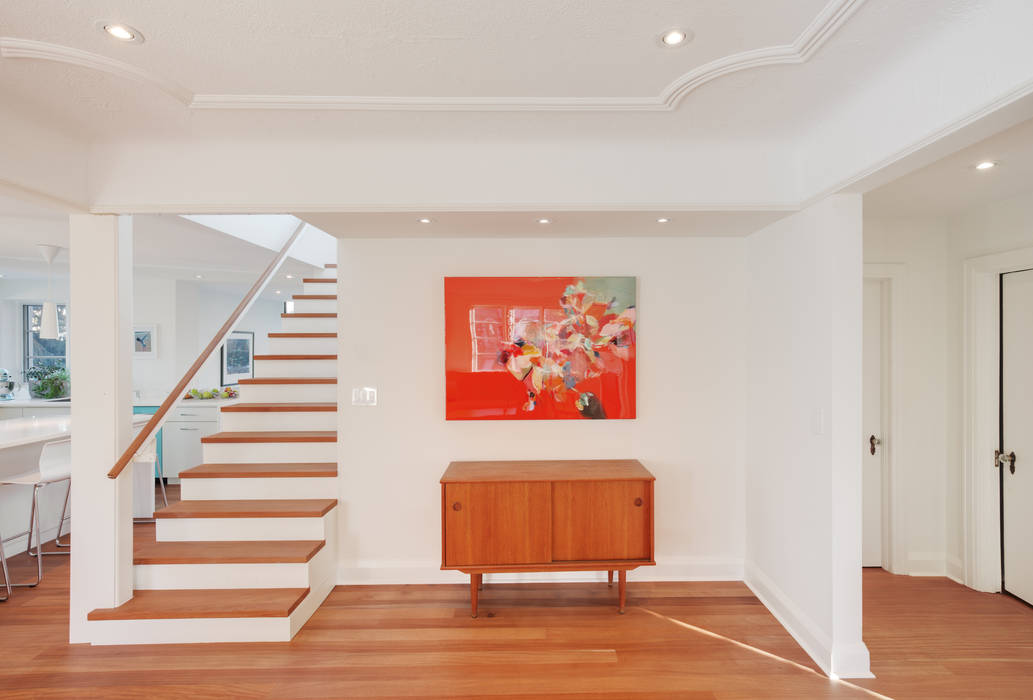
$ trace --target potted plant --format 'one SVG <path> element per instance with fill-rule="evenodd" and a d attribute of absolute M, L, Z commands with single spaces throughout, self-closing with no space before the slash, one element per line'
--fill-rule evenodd
<path fill-rule="evenodd" d="M 66 368 L 49 365 L 35 365 L 26 372 L 26 378 L 29 384 L 29 390 L 32 397 L 44 399 L 55 399 L 70 396 L 70 375 Z"/>

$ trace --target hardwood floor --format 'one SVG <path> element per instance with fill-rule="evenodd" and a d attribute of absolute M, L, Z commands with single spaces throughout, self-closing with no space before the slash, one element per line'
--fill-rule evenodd
<path fill-rule="evenodd" d="M 44 581 L 38 589 L 17 589 L 10 601 L 0 604 L 0 634 L 5 660 L 0 666 L 0 698 L 398 698 L 540 698 L 544 697 L 645 699 L 866 698 L 876 693 L 895 698 L 1028 698 L 1033 680 L 1033 609 L 1003 596 L 974 593 L 945 579 L 895 577 L 880 571 L 865 571 L 866 634 L 877 679 L 846 683 L 827 680 L 743 583 L 629 583 L 627 615 L 614 613 L 615 589 L 602 584 L 484 585 L 480 619 L 470 619 L 466 585 L 338 587 L 292 643 L 106 647 L 67 645 L 68 559 L 48 556 Z M 23 554 L 9 560 L 16 580 L 25 580 L 34 564 Z M 136 525 L 143 544 L 154 525 Z"/>

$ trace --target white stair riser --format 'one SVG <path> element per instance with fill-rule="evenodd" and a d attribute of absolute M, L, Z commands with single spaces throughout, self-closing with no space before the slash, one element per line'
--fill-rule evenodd
<path fill-rule="evenodd" d="M 320 402 L 337 402 L 338 384 L 250 384 L 238 386 L 241 401 L 256 403 L 268 402 L 279 403 Z"/>
<path fill-rule="evenodd" d="M 158 518 L 156 522 L 156 537 L 158 541 L 253 541 L 276 540 L 322 540 L 327 539 L 326 515 L 322 517 L 290 518 Z"/>
<path fill-rule="evenodd" d="M 334 556 L 325 546 L 309 561 L 297 563 L 203 564 L 134 565 L 134 589 L 143 590 L 228 589 L 269 588 L 309 588 L 312 584 L 321 582 L 320 576 L 326 567 L 325 560 Z"/>
<path fill-rule="evenodd" d="M 242 412 L 235 411 L 221 413 L 221 430 L 226 431 L 297 430 L 337 430 L 337 413 L 332 411 L 280 412 L 272 411 L 250 412 Z"/>
<path fill-rule="evenodd" d="M 293 308 L 295 313 L 337 313 L 337 301 L 333 299 L 295 299 L 293 302 Z"/>
<path fill-rule="evenodd" d="M 255 376 L 260 378 L 277 377 L 337 377 L 337 359 L 275 360 L 255 359 Z"/>
<path fill-rule="evenodd" d="M 303 283 L 303 294 L 309 295 L 312 294 L 328 294 L 337 295 L 337 283 Z"/>
<path fill-rule="evenodd" d="M 206 443 L 202 445 L 204 463 L 244 463 L 267 462 L 273 463 L 294 462 L 337 462 L 337 442 L 286 442 L 284 443 Z"/>
<path fill-rule="evenodd" d="M 291 617 L 274 618 L 219 618 L 95 621 L 87 622 L 91 644 L 98 645 L 250 642 L 288 642 L 296 632 L 290 618 L 299 612 L 296 608 Z"/>
<path fill-rule="evenodd" d="M 337 479 L 333 477 L 282 477 L 280 478 L 184 478 L 180 480 L 182 500 L 229 500 L 252 499 L 314 499 L 335 497 L 337 493 Z"/>
<path fill-rule="evenodd" d="M 334 508 L 324 517 L 326 535 L 324 539 L 326 543 L 320 553 L 327 552 L 328 556 L 315 564 L 310 571 L 310 593 L 291 614 L 291 636 L 297 633 L 334 588 L 337 578 L 337 554 L 338 508 Z"/>
<path fill-rule="evenodd" d="M 333 317 L 289 317 L 281 319 L 283 332 L 303 332 L 307 333 L 324 332 L 337 332 L 337 318 Z"/>
<path fill-rule="evenodd" d="M 271 337 L 269 341 L 269 354 L 338 354 L 338 338 L 281 338 Z"/>

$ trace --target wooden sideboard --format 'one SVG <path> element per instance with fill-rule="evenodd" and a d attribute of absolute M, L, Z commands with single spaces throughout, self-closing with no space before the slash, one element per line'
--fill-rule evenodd
<path fill-rule="evenodd" d="M 471 575 L 471 615 L 477 617 L 478 595 L 484 573 L 567 571 L 607 571 L 611 586 L 615 570 L 619 579 L 619 612 L 625 612 L 626 571 L 645 565 L 654 565 L 653 542 L 654 477 L 638 460 L 560 460 L 552 461 L 500 461 L 452 462 L 442 477 L 442 569 L 460 571 Z"/>

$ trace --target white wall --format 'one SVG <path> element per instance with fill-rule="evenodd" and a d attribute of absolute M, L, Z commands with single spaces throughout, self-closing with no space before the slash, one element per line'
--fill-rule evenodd
<path fill-rule="evenodd" d="M 862 239 L 861 198 L 855 195 L 836 195 L 748 237 L 747 408 L 745 460 L 746 582 L 824 670 L 851 677 L 868 675 L 868 653 L 861 639 L 861 365 Z"/>
<path fill-rule="evenodd" d="M 164 398 L 237 305 L 245 293 L 243 288 L 239 295 L 216 290 L 203 283 L 150 276 L 139 271 L 135 278 L 134 299 L 134 322 L 141 324 L 157 324 L 158 352 L 155 359 L 134 359 L 134 387 L 145 399 L 158 401 Z M 267 333 L 279 329 L 282 303 L 277 301 L 259 300 L 240 321 L 238 330 L 255 331 L 255 354 L 264 353 L 268 347 Z M 220 357 L 217 351 L 202 367 L 191 386 L 199 388 L 214 388 L 220 383 Z"/>
<path fill-rule="evenodd" d="M 745 388 L 744 337 L 744 239 L 667 239 L 635 238 L 567 239 L 524 239 L 340 240 L 340 299 L 339 319 L 340 353 L 340 583 L 438 583 L 464 580 L 458 573 L 440 571 L 440 477 L 450 461 L 463 459 L 638 458 L 656 475 L 656 566 L 633 571 L 631 579 L 741 579 L 744 523 L 741 445 Z M 443 277 L 451 275 L 568 275 L 573 274 L 638 276 L 639 326 L 637 420 L 579 421 L 445 421 Z M 374 408 L 350 406 L 351 386 L 377 386 L 380 405 Z"/>

